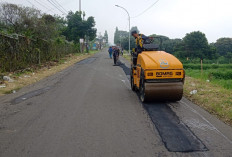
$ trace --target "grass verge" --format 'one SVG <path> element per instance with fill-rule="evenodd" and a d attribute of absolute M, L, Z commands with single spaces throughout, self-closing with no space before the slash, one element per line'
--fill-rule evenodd
<path fill-rule="evenodd" d="M 130 62 L 131 60 L 131 55 L 129 54 L 124 54 L 123 57 L 124 58 Z"/>
<path fill-rule="evenodd" d="M 209 69 L 203 70 L 203 72 L 200 71 L 202 70 L 194 69 L 186 69 L 186 74 L 191 77 L 203 80 L 207 80 L 211 82 L 211 83 L 215 85 L 219 85 L 223 88 L 232 90 L 232 70 L 230 69 L 222 68 L 224 69 Z"/>
<path fill-rule="evenodd" d="M 98 52 L 99 51 L 91 51 L 88 53 L 83 54 L 79 53 L 72 55 L 71 54 L 62 59 L 58 62 L 50 62 L 46 64 L 40 66 L 40 68 L 32 68 L 28 69 L 18 72 L 12 73 L 8 73 L 0 74 L 0 75 L 5 76 L 10 76 L 14 81 L 15 82 L 0 81 L 0 86 L 1 84 L 7 86 L 4 88 L 0 88 L 0 96 L 7 94 L 12 94 L 10 93 L 16 92 L 23 87 L 37 82 L 42 79 L 52 75 L 58 72 L 67 68 L 75 63 L 92 56 L 94 54 Z"/>
<path fill-rule="evenodd" d="M 196 104 L 200 106 L 209 112 L 215 115 L 220 119 L 231 126 L 232 126 L 232 90 L 223 88 L 222 86 L 215 83 L 207 82 L 208 81 L 202 79 L 189 77 L 187 76 L 185 81 L 184 90 L 184 96 Z M 197 94 L 190 94 L 191 90 L 192 92 L 193 90 L 197 90 Z"/>

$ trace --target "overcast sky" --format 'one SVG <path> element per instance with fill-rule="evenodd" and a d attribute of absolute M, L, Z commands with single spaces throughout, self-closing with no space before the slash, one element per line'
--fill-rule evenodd
<path fill-rule="evenodd" d="M 183 38 L 185 34 L 194 31 L 201 31 L 206 34 L 209 42 L 214 42 L 221 37 L 232 37 L 232 0 L 159 0 L 155 5 L 140 16 L 135 18 L 131 18 L 131 26 L 137 26 L 141 33 L 148 35 L 155 34 L 164 35 L 173 38 Z M 82 10 L 85 11 L 87 16 L 94 16 L 96 21 L 96 29 L 103 35 L 105 30 L 108 31 L 110 42 L 113 42 L 113 37 L 116 26 L 121 30 L 128 30 L 128 18 L 126 12 L 119 8 L 115 7 L 115 4 L 122 6 L 127 9 L 131 17 L 133 17 L 139 14 L 148 8 L 158 0 L 82 0 Z M 46 0 L 0 0 L 0 2 L 4 2 L 20 4 L 27 6 L 33 6 L 40 9 L 44 12 L 52 14 L 56 13 L 62 16 L 62 14 L 59 10 L 55 9 L 48 11 L 48 9 L 55 8 Z M 79 10 L 79 0 L 55 0 L 61 4 L 66 11 L 70 10 L 75 11 Z M 39 2 L 45 5 L 45 7 L 37 3 Z"/>

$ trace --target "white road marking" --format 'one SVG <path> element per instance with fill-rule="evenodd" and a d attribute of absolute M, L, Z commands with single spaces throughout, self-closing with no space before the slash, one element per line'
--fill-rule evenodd
<path fill-rule="evenodd" d="M 203 116 L 190 106 L 186 103 L 182 101 L 180 101 L 182 104 L 189 108 L 192 112 L 197 114 L 198 115 L 205 121 L 210 125 L 211 125 L 212 129 L 213 127 L 215 131 L 223 137 L 230 143 L 232 144 L 232 141 L 227 137 L 220 131 L 211 123 Z"/>

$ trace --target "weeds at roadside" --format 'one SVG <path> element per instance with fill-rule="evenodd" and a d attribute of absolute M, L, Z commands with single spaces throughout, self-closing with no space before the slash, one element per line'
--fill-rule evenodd
<path fill-rule="evenodd" d="M 207 82 L 203 79 L 199 78 L 198 79 L 190 77 L 187 76 L 185 80 L 184 91 L 184 96 L 196 104 L 197 104 L 209 112 L 215 115 L 220 119 L 226 123 L 232 126 L 232 90 L 230 89 L 226 89 L 217 84 L 215 84 L 211 82 Z M 191 94 L 189 93 L 193 90 L 197 90 L 197 94 Z"/>
<path fill-rule="evenodd" d="M 0 73 L 0 84 L 5 84 L 6 86 L 6 88 L 0 88 L 0 95 L 9 94 L 13 93 L 14 91 L 16 92 L 21 88 L 28 85 L 32 84 L 44 78 L 54 74 L 74 64 L 79 61 L 91 56 L 99 51 L 93 51 L 93 52 L 86 54 L 80 54 L 69 55 L 64 58 L 62 58 L 62 62 L 49 62 L 42 64 L 41 65 L 29 68 L 14 72 L 15 73 Z M 14 82 L 9 83 L 3 80 L 2 81 L 3 76 L 9 76 L 14 79 Z"/>
<path fill-rule="evenodd" d="M 3 94 L 10 94 L 18 91 L 22 88 L 21 87 L 17 87 L 17 88 L 6 91 L 3 92 Z"/>

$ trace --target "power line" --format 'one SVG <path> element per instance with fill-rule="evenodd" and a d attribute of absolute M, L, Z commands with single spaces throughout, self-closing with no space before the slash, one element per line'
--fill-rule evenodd
<path fill-rule="evenodd" d="M 65 14 L 67 15 L 68 14 L 63 11 L 58 7 L 57 6 L 52 0 L 50 1 L 51 0 L 46 0 L 57 9 L 64 14 Z"/>
<path fill-rule="evenodd" d="M 53 6 L 53 8 L 46 10 L 49 11 L 56 9 L 54 8 Z M 66 5 L 71 1 L 69 0 L 69 1 L 64 4 L 64 5 Z M 59 4 L 62 6 L 63 4 Z M 64 11 L 69 12 L 67 10 Z"/>
<path fill-rule="evenodd" d="M 62 10 L 66 15 L 67 13 L 68 12 L 64 9 L 61 8 L 63 7 L 61 7 L 52 0 L 49 0 L 57 7 L 55 8 L 59 8 L 59 10 Z"/>
<path fill-rule="evenodd" d="M 157 3 L 158 3 L 159 0 L 156 1 L 150 6 L 149 7 L 139 14 L 133 17 L 130 18 L 135 18 L 140 16 L 150 9 Z"/>
<path fill-rule="evenodd" d="M 50 9 L 48 7 L 36 0 L 33 0 L 36 2 L 40 5 L 47 9 Z M 54 14 L 55 14 L 55 12 L 51 10 Z"/>
<path fill-rule="evenodd" d="M 33 3 L 28 0 L 26 0 L 28 3 L 32 5 L 32 7 L 33 7 L 38 10 L 42 10 L 40 9 L 39 8 L 39 7 Z M 43 6 L 43 7 L 48 9 L 48 7 L 47 7 L 37 0 L 33 0 L 36 2 L 41 6 Z M 50 11 L 51 11 L 55 14 L 54 10 L 53 12 L 51 8 Z M 46 10 L 45 13 L 47 12 Z"/>
<path fill-rule="evenodd" d="M 54 0 L 58 6 L 60 6 L 60 8 L 61 8 L 66 12 L 68 12 L 61 4 L 56 1 L 58 0 Z M 52 1 L 53 1 L 53 0 L 52 0 Z"/>
<path fill-rule="evenodd" d="M 67 14 L 63 11 L 58 7 L 57 6 L 52 0 L 47 0 L 51 5 L 57 9 L 64 14 Z"/>
<path fill-rule="evenodd" d="M 28 3 L 32 5 L 32 7 L 34 7 L 38 10 L 39 10 L 37 6 L 32 3 L 28 0 L 26 0 Z"/>

